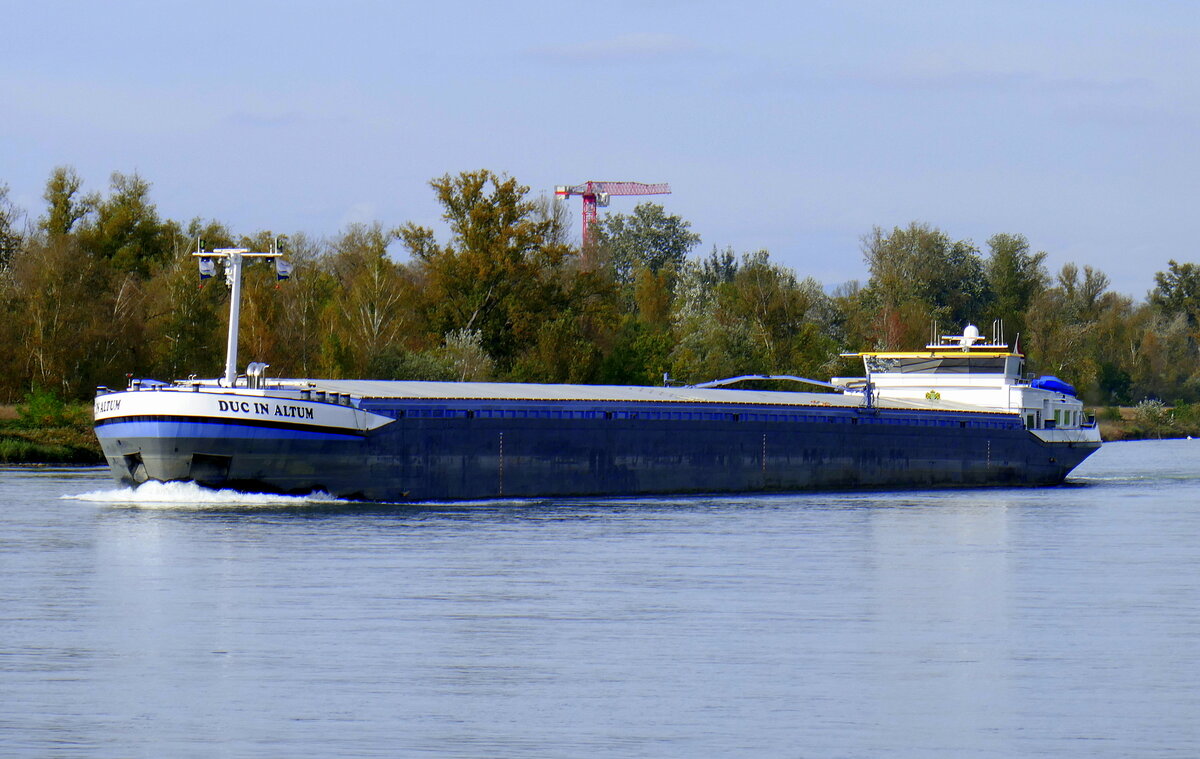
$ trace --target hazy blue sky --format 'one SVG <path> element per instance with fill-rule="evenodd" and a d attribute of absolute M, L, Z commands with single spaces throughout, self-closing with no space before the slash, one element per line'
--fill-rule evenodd
<path fill-rule="evenodd" d="M 0 52 L 0 181 L 11 185 L 11 198 L 36 217 L 45 180 L 55 165 L 73 165 L 91 190 L 106 190 L 111 171 L 138 172 L 151 183 L 162 216 L 217 218 L 241 233 L 264 229 L 327 235 L 354 221 L 439 223 L 428 179 L 447 173 L 483 167 L 513 175 L 536 192 L 591 179 L 670 182 L 675 194 L 653 199 L 692 222 L 704 248 L 768 249 L 777 260 L 829 285 L 866 277 L 859 240 L 869 229 L 925 221 L 981 246 L 995 232 L 1024 233 L 1056 269 L 1069 260 L 1108 272 L 1116 289 L 1140 297 L 1169 259 L 1197 260 L 1192 233 L 1200 181 L 1200 2 L 936 2 L 531 2 L 106 2 L 0 1 L 5 32 Z M 608 210 L 630 212 L 638 199 L 621 197 Z"/>

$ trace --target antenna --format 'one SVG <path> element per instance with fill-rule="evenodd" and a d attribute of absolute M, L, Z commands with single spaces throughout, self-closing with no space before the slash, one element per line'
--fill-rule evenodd
<path fill-rule="evenodd" d="M 212 259 L 220 258 L 225 260 L 226 279 L 231 291 L 230 300 L 230 313 L 224 379 L 224 386 L 233 388 L 237 375 L 238 334 L 240 315 L 240 305 L 242 286 L 242 268 L 245 258 L 263 258 L 272 259 L 278 257 L 272 244 L 273 252 L 255 252 L 242 248 L 227 248 L 204 251 L 198 244 L 198 250 L 191 255 L 200 259 L 201 277 L 205 277 L 205 265 L 213 266 Z"/>

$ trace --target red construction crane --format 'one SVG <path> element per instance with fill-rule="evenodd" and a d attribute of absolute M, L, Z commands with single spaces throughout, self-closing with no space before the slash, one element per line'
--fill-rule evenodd
<path fill-rule="evenodd" d="M 621 196 L 670 194 L 671 191 L 667 183 L 649 184 L 635 182 L 589 181 L 583 184 L 571 186 L 556 186 L 555 195 L 566 198 L 577 195 L 583 197 L 582 233 L 584 247 L 588 246 L 590 229 L 597 217 L 597 207 L 608 207 L 610 196 Z"/>

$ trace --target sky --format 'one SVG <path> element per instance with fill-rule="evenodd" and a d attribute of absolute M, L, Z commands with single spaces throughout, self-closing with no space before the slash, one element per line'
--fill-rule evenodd
<path fill-rule="evenodd" d="M 358 221 L 443 227 L 429 181 L 444 174 L 484 168 L 516 178 L 536 195 L 590 179 L 670 183 L 673 194 L 647 198 L 689 221 L 702 240 L 701 249 L 768 250 L 774 260 L 829 287 L 868 276 L 861 249 L 864 234 L 920 221 L 981 247 L 995 233 L 1024 234 L 1054 272 L 1069 261 L 1106 272 L 1114 290 L 1142 299 L 1169 260 L 1200 261 L 1190 239 L 1200 175 L 1200 3 L 1159 1 L 787 2 L 564 2 L 306 2 L 235 2 L 0 0 L 6 32 L 0 51 L 0 181 L 32 219 L 44 213 L 43 187 L 54 166 L 73 166 L 89 191 L 107 191 L 111 172 L 137 173 L 150 182 L 161 217 L 217 219 L 239 234 L 265 230 L 328 236 Z M 641 198 L 617 197 L 603 213 L 630 212 Z"/>

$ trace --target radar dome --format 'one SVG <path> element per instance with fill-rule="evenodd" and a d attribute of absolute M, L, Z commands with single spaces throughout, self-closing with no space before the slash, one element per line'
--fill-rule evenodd
<path fill-rule="evenodd" d="M 972 345 L 976 342 L 981 339 L 979 330 L 974 324 L 968 324 L 963 331 L 960 342 L 960 346 L 967 347 Z"/>

